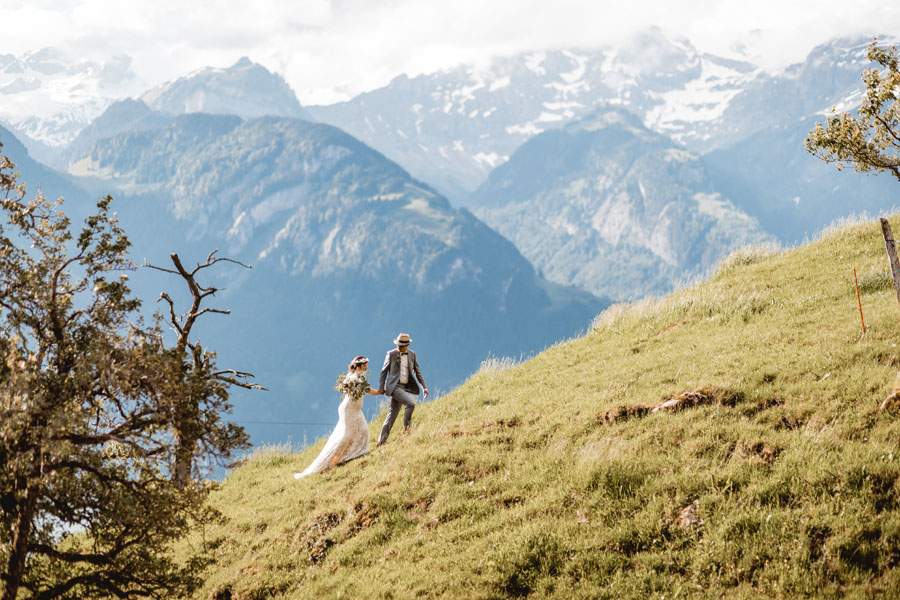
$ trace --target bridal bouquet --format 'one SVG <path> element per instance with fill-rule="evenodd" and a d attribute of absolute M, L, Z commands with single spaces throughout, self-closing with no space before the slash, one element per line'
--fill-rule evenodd
<path fill-rule="evenodd" d="M 369 390 L 370 386 L 366 378 L 368 371 L 362 373 L 358 372 L 350 374 L 344 373 L 337 376 L 337 382 L 334 389 L 342 394 L 348 394 L 353 398 L 357 398 L 366 394 Z"/>

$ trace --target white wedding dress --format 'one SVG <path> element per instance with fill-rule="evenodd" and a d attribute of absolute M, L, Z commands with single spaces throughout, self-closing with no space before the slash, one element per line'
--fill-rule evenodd
<path fill-rule="evenodd" d="M 338 409 L 339 421 L 317 458 L 302 472 L 294 474 L 294 478 L 299 479 L 311 474 L 322 472 L 336 465 L 366 454 L 369 449 L 369 437 L 367 424 L 362 411 L 363 400 L 369 385 L 364 375 L 359 373 L 351 373 L 344 380 L 344 386 L 351 393 L 344 393 Z"/>

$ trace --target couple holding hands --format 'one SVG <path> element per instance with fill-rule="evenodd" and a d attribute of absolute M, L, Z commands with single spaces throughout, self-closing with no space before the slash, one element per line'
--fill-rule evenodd
<path fill-rule="evenodd" d="M 336 389 L 342 393 L 342 401 L 338 409 L 339 421 L 317 458 L 302 472 L 293 474 L 296 480 L 311 474 L 324 471 L 334 466 L 365 454 L 369 449 L 368 428 L 362 410 L 363 399 L 366 394 L 375 395 L 385 394 L 391 398 L 390 406 L 376 445 L 381 446 L 387 439 L 402 406 L 404 411 L 404 433 L 408 430 L 421 386 L 424 396 L 428 398 L 428 390 L 414 352 L 408 348 L 412 340 L 408 334 L 400 333 L 394 341 L 396 348 L 387 352 L 380 376 L 379 389 L 372 388 L 365 377 L 368 371 L 368 359 L 364 356 L 358 356 L 349 364 L 347 374 L 339 377 Z"/>

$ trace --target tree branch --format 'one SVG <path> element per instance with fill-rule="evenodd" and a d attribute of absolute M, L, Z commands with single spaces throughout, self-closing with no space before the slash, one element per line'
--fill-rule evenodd
<path fill-rule="evenodd" d="M 239 379 L 251 377 L 256 377 L 251 373 L 243 372 L 232 370 L 222 370 L 213 374 L 213 377 L 218 380 L 247 389 L 257 389 L 267 391 L 269 390 L 267 388 L 259 384 L 254 384 L 241 381 Z M 230 374 L 234 377 L 227 377 L 226 374 Z"/>
<path fill-rule="evenodd" d="M 227 315 L 231 314 L 231 310 L 226 309 L 205 308 L 196 313 L 196 318 L 206 313 L 212 313 L 223 314 Z"/>
<path fill-rule="evenodd" d="M 225 257 L 214 257 L 218 250 L 219 249 L 214 249 L 208 256 L 204 264 L 198 263 L 197 267 L 190 274 L 195 275 L 200 270 L 211 266 L 219 262 L 229 262 L 243 267 L 248 269 L 252 269 L 252 266 L 248 265 L 237 260 Z"/>
<path fill-rule="evenodd" d="M 179 275 L 178 271 L 173 271 L 173 270 L 160 267 L 145 262 L 142 266 L 153 269 L 172 274 Z"/>
<path fill-rule="evenodd" d="M 158 303 L 161 300 L 165 300 L 169 306 L 170 318 L 170 322 L 180 336 L 178 337 L 182 336 L 184 332 L 181 326 L 175 313 L 174 303 L 170 296 L 166 292 L 162 292 L 157 300 Z"/>

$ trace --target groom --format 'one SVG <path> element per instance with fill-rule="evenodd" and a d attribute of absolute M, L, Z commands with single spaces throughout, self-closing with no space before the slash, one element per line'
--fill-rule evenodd
<path fill-rule="evenodd" d="M 387 439 L 400 410 L 400 406 L 404 405 L 404 434 L 409 428 L 412 415 L 419 393 L 419 386 L 416 381 L 421 383 L 425 398 L 428 398 L 428 389 L 418 364 L 415 353 L 408 349 L 411 342 L 410 335 L 401 332 L 393 342 L 398 348 L 387 351 L 380 377 L 379 392 L 391 396 L 391 404 L 376 445 L 381 446 Z"/>

